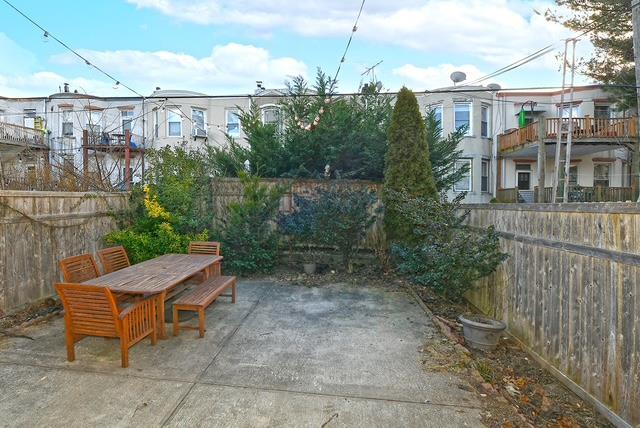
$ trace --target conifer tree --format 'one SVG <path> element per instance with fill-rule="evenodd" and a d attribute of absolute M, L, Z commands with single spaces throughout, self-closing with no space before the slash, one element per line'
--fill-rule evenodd
<path fill-rule="evenodd" d="M 383 200 L 386 208 L 385 217 L 385 228 L 388 239 L 392 242 L 405 242 L 410 241 L 413 233 L 411 225 L 402 217 L 394 203 L 394 195 L 401 192 L 414 197 L 438 198 L 438 193 L 432 170 L 427 142 L 425 126 L 416 97 L 408 88 L 404 87 L 399 92 L 393 112 L 389 129 L 389 142 L 385 162 L 385 172 Z"/>

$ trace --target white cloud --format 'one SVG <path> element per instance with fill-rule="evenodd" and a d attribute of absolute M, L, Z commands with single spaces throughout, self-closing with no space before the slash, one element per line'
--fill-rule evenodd
<path fill-rule="evenodd" d="M 142 94 L 151 93 L 156 86 L 166 89 L 185 89 L 215 94 L 246 93 L 253 91 L 256 80 L 262 80 L 267 87 L 283 87 L 285 80 L 296 75 L 307 76 L 307 65 L 298 60 L 290 57 L 272 57 L 267 50 L 255 46 L 231 43 L 215 46 L 209 56 L 199 58 L 186 54 L 167 51 L 149 51 L 128 50 L 110 51 L 78 50 L 91 61 Z M 57 91 L 64 81 L 80 91 L 98 95 L 116 95 L 127 96 L 134 95 L 123 88 L 114 89 L 114 83 L 94 70 L 87 68 L 80 72 L 92 78 L 65 76 L 51 71 L 21 72 L 6 71 L 0 75 L 0 94 L 6 96 L 28 96 L 49 94 Z M 56 66 L 78 66 L 78 58 L 66 53 L 53 56 L 51 60 Z"/>
<path fill-rule="evenodd" d="M 59 91 L 59 89 L 65 82 L 70 84 L 71 88 L 83 93 L 103 95 L 132 95 L 119 92 L 113 89 L 113 83 L 100 80 L 77 77 L 64 76 L 54 72 L 47 71 L 33 72 L 35 73 L 4 75 L 0 74 L 0 95 L 10 97 L 19 97 L 46 96 Z"/>
<path fill-rule="evenodd" d="M 475 0 L 461 1 L 439 0 L 370 0 L 365 5 L 356 37 L 391 45 L 397 45 L 425 52 L 438 52 L 471 55 L 488 62 L 498 64 L 510 62 L 531 52 L 550 42 L 566 37 L 570 33 L 560 25 L 548 22 L 544 17 L 534 13 L 534 9 L 541 12 L 556 6 L 549 0 Z M 180 20 L 202 24 L 236 24 L 264 30 L 271 29 L 286 29 L 305 36 L 348 36 L 361 1 L 328 0 L 320 2 L 302 2 L 298 0 L 273 0 L 268 2 L 249 0 L 127 0 L 140 8 L 150 8 Z"/>
<path fill-rule="evenodd" d="M 134 50 L 104 51 L 84 50 L 79 51 L 94 64 L 109 71 L 113 76 L 118 76 L 126 83 L 142 92 L 149 92 L 157 86 L 167 89 L 187 89 L 209 93 L 220 93 L 232 91 L 246 92 L 252 90 L 256 80 L 263 80 L 266 85 L 272 87 L 282 87 L 285 80 L 291 76 L 307 74 L 307 66 L 302 62 L 290 57 L 273 58 L 266 49 L 253 46 L 231 43 L 224 45 L 215 46 L 209 56 L 198 58 L 188 54 L 165 51 L 155 51 L 151 52 Z M 62 65 L 77 64 L 77 59 L 69 54 L 61 54 L 52 58 L 53 62 Z"/>
<path fill-rule="evenodd" d="M 412 64 L 406 64 L 402 66 L 394 69 L 391 72 L 396 76 L 406 85 L 411 87 L 416 90 L 434 89 L 453 85 L 449 75 L 455 71 L 463 71 L 467 76 L 467 82 L 485 75 L 476 66 L 467 64 L 463 65 L 441 64 L 436 66 L 422 67 L 418 67 Z"/>

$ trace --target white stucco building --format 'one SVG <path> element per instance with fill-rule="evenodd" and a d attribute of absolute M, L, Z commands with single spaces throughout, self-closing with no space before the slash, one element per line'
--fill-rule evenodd
<path fill-rule="evenodd" d="M 469 165 L 469 172 L 450 192 L 450 198 L 466 191 L 465 203 L 485 203 L 496 197 L 513 201 L 533 201 L 535 188 L 539 186 L 538 147 L 543 145 L 544 186 L 550 196 L 555 149 L 558 131 L 562 138 L 561 154 L 563 161 L 569 125 L 569 110 L 573 116 L 573 145 L 569 178 L 570 189 L 594 193 L 598 188 L 600 197 L 627 198 L 630 184 L 630 146 L 637 136 L 637 123 L 633 113 L 617 111 L 600 86 L 575 87 L 572 103 L 567 89 L 562 107 L 560 91 L 526 92 L 501 91 L 496 87 L 461 85 L 416 94 L 423 115 L 433 110 L 441 123 L 443 136 L 462 126 L 467 130 L 460 147 L 464 153 L 457 166 Z M 282 124 L 282 115 L 278 105 L 285 90 L 266 90 L 259 84 L 254 94 L 243 96 L 212 96 L 185 90 L 156 90 L 148 97 L 97 97 L 79 93 L 66 85 L 58 92 L 47 97 L 0 99 L 0 161 L 18 160 L 32 169 L 38 165 L 31 157 L 19 155 L 30 143 L 32 152 L 44 153 L 54 169 L 72 170 L 100 179 L 107 177 L 117 187 L 125 182 L 125 133 L 132 134 L 129 155 L 132 181 L 138 181 L 144 172 L 144 149 L 181 145 L 194 149 L 207 146 L 227 147 L 229 136 L 242 144 L 245 136 L 238 116 L 240 109 L 248 110 L 252 101 L 259 106 L 263 122 Z M 10 137 L 15 133 L 26 136 L 22 147 L 10 138 L 3 139 L 3 132 Z M 619 189 L 617 193 L 600 191 L 611 188 Z M 83 146 L 83 135 L 88 135 L 88 144 Z M 521 112 L 525 123 L 519 126 Z"/>

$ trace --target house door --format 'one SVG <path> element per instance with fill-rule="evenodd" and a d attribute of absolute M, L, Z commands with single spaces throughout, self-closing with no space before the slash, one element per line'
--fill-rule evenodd
<path fill-rule="evenodd" d="M 528 171 L 518 171 L 517 174 L 517 186 L 518 190 L 530 190 L 531 173 Z"/>

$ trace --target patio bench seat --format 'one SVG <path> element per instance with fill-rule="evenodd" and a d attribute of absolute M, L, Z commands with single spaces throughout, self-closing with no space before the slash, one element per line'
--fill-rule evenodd
<path fill-rule="evenodd" d="M 232 303 L 236 303 L 237 291 L 237 278 L 234 276 L 216 276 L 214 277 L 209 277 L 192 291 L 180 296 L 173 304 L 173 335 L 177 336 L 180 330 L 179 317 L 178 312 L 181 310 L 198 312 L 199 322 L 199 337 L 204 337 L 205 327 L 205 317 L 204 310 L 221 295 L 232 297 Z M 222 294 L 227 288 L 231 288 L 231 295 L 225 295 Z M 189 326 L 182 326 L 185 328 L 194 328 Z"/>

